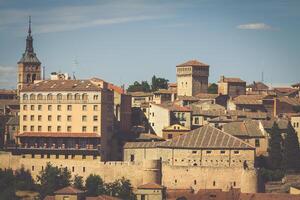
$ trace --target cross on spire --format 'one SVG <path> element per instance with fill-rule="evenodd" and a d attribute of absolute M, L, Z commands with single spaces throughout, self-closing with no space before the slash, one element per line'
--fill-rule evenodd
<path fill-rule="evenodd" d="M 31 16 L 29 16 L 29 25 L 28 34 L 31 35 Z"/>

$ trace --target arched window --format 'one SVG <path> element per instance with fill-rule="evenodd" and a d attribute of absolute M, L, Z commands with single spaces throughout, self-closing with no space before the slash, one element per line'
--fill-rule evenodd
<path fill-rule="evenodd" d="M 30 100 L 35 100 L 35 95 L 33 94 L 30 95 Z"/>
<path fill-rule="evenodd" d="M 47 100 L 52 100 L 52 94 L 51 93 L 47 95 Z"/>
<path fill-rule="evenodd" d="M 43 95 L 42 94 L 38 94 L 37 97 L 38 100 L 42 100 L 43 99 Z"/>
<path fill-rule="evenodd" d="M 72 100 L 72 98 L 73 98 L 71 93 L 68 93 L 67 96 L 67 100 Z"/>
<path fill-rule="evenodd" d="M 28 95 L 26 94 L 23 95 L 23 100 L 28 100 Z"/>
<path fill-rule="evenodd" d="M 88 100 L 88 96 L 85 92 L 82 96 L 83 101 L 84 100 Z"/>
<path fill-rule="evenodd" d="M 94 95 L 93 98 L 94 100 L 98 100 L 98 95 Z"/>
<path fill-rule="evenodd" d="M 75 96 L 75 100 L 80 100 L 80 94 L 76 93 Z"/>
<path fill-rule="evenodd" d="M 62 100 L 62 94 L 58 93 L 60 94 L 57 94 L 57 100 Z"/>

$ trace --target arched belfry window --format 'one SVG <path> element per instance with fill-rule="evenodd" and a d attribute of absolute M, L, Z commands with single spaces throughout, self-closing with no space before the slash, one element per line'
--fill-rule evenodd
<path fill-rule="evenodd" d="M 35 100 L 35 94 L 31 94 L 30 96 L 30 100 Z"/>
<path fill-rule="evenodd" d="M 52 100 L 52 94 L 51 93 L 47 95 L 47 100 Z"/>
<path fill-rule="evenodd" d="M 73 98 L 71 93 L 68 93 L 67 96 L 67 100 L 72 100 L 72 98 Z"/>
<path fill-rule="evenodd" d="M 88 100 L 88 96 L 85 92 L 82 96 L 83 101 L 84 100 Z"/>
<path fill-rule="evenodd" d="M 80 100 L 80 94 L 76 93 L 75 96 L 75 100 Z"/>
<path fill-rule="evenodd" d="M 62 94 L 58 93 L 60 94 L 57 94 L 57 100 L 62 100 Z"/>
<path fill-rule="evenodd" d="M 43 99 L 43 95 L 42 94 L 38 94 L 37 97 L 38 100 L 42 100 Z"/>
<path fill-rule="evenodd" d="M 28 100 L 28 95 L 26 94 L 23 95 L 23 100 Z"/>

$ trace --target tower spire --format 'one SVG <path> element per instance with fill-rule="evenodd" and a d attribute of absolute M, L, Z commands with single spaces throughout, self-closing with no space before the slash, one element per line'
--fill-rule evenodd
<path fill-rule="evenodd" d="M 31 16 L 29 16 L 29 25 L 28 34 L 30 37 L 31 33 Z"/>

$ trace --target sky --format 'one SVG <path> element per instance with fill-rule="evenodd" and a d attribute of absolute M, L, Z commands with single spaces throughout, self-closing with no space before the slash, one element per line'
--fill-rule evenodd
<path fill-rule="evenodd" d="M 66 0 L 0 0 L 0 88 L 16 88 L 16 81 L 17 63 L 25 49 L 25 42 L 28 26 L 28 16 L 32 17 L 32 32 L 34 40 L 34 49 L 46 72 L 46 79 L 53 71 L 74 74 L 77 79 L 85 79 L 97 77 L 118 85 L 127 86 L 135 81 L 150 80 L 153 75 L 166 78 L 171 82 L 176 82 L 176 66 L 193 58 L 210 65 L 210 71 L 209 82 L 217 82 L 222 74 L 228 77 L 238 77 L 249 83 L 262 80 L 262 73 L 264 82 L 275 85 L 286 85 L 300 81 L 300 0 L 294 0 L 198 0 L 194 1 L 190 0 L 100 0 L 96 1 Z"/>

